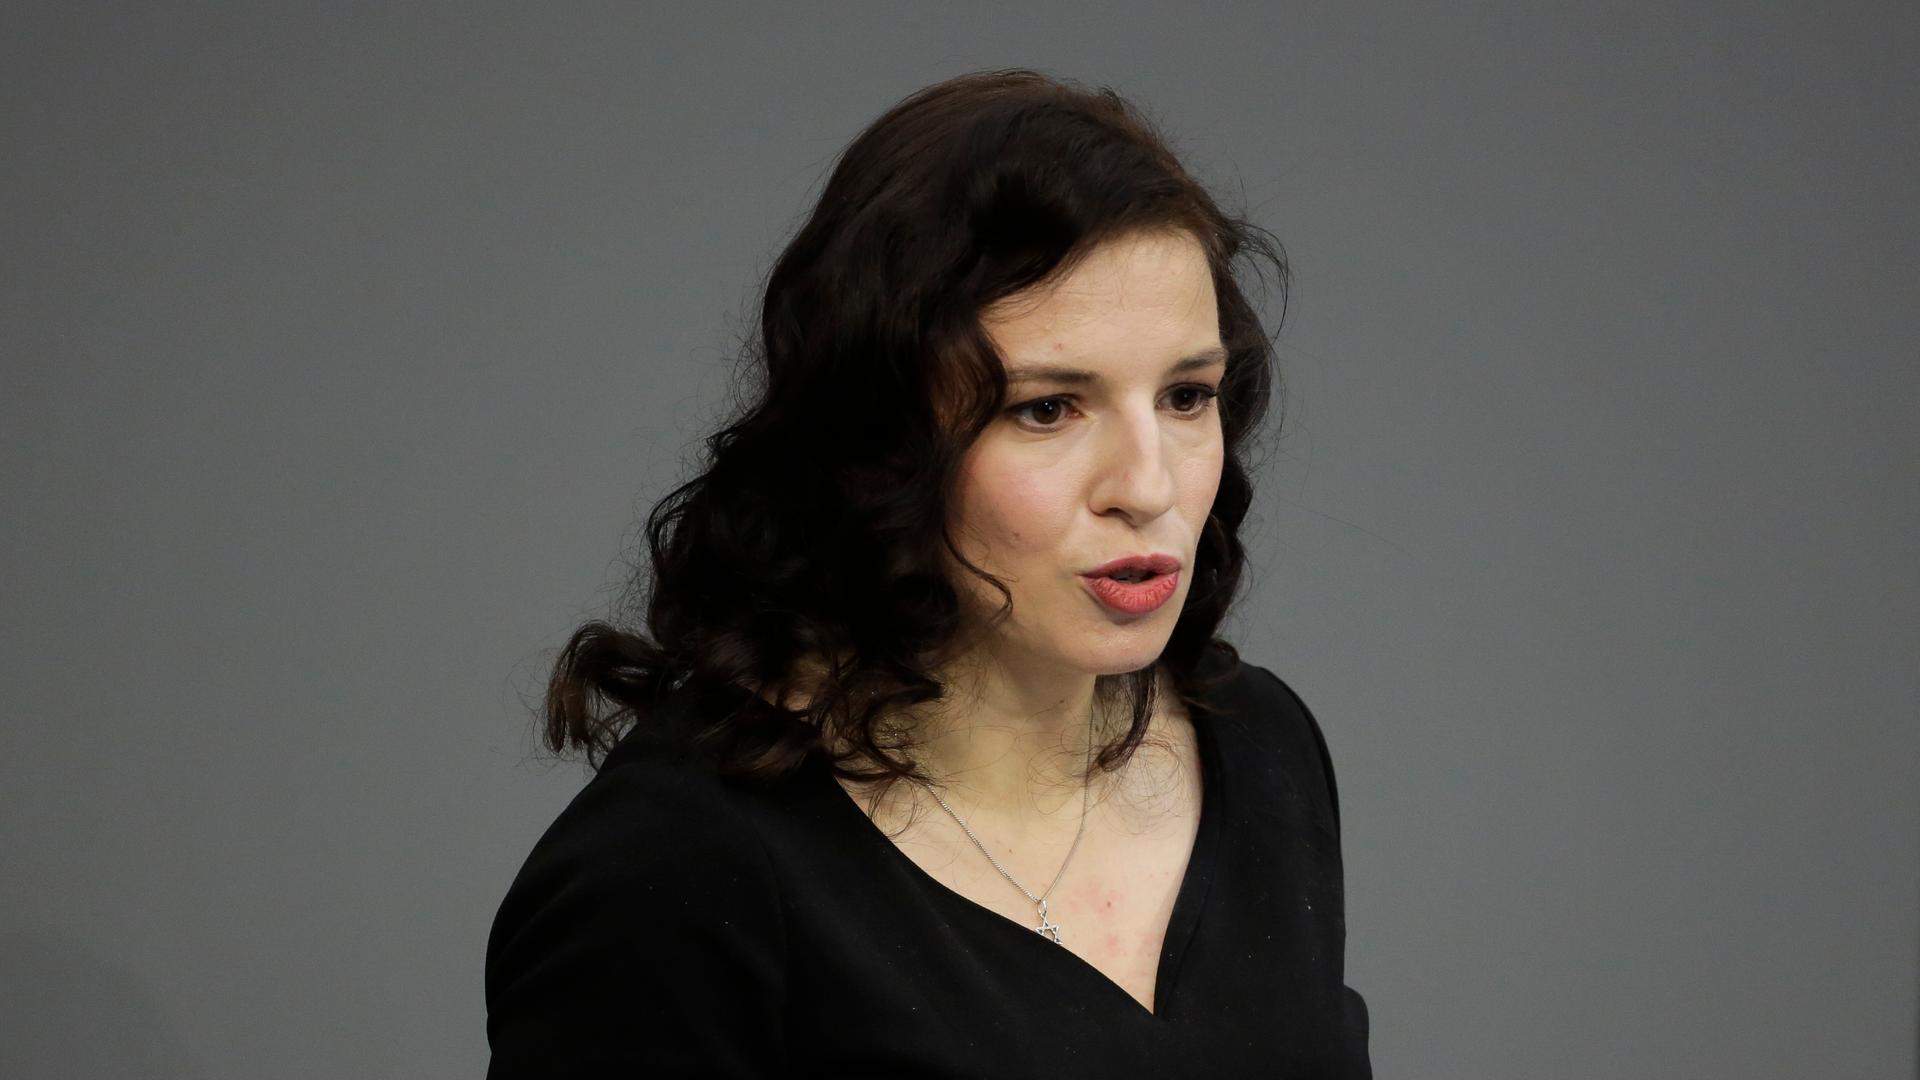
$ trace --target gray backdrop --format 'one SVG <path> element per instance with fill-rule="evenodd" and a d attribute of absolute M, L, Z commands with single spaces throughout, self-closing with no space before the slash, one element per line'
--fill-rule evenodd
<path fill-rule="evenodd" d="M 613 599 L 640 516 L 683 472 L 725 396 L 733 340 L 751 325 L 753 290 L 848 139 L 901 95 L 961 70 L 1022 64 L 1119 88 L 1160 118 L 1195 167 L 1287 243 L 1299 278 L 1283 346 L 1289 423 L 1259 494 L 1253 588 L 1229 635 L 1297 687 L 1323 720 L 1338 767 L 1346 820 L 1351 982 L 1370 1000 L 1381 1077 L 1893 1077 L 1914 1075 L 1920 935 L 1920 588 L 1916 584 L 1920 259 L 1920 9 L 1913 4 L 1025 5 L 309 5 L 9 4 L 0 36 L 4 384 L 4 729 L 0 741 L 0 1076 L 477 1077 L 485 1064 L 480 962 L 491 915 L 527 849 L 585 776 L 536 752 L 527 707 L 565 633 Z"/>

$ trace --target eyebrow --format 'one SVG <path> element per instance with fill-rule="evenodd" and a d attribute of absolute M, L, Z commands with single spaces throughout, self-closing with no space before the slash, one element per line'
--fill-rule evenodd
<path fill-rule="evenodd" d="M 1104 380 L 1095 372 L 1072 368 L 1049 366 L 1025 366 L 1008 372 L 1008 382 L 1048 381 L 1076 385 L 1094 385 Z M 1174 363 L 1166 373 L 1170 376 L 1226 363 L 1227 355 L 1225 348 L 1214 348 L 1188 356 Z"/>

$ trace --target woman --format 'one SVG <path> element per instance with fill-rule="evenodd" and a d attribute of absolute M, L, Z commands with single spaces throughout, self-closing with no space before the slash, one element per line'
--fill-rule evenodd
<path fill-rule="evenodd" d="M 1344 931 L 1337 792 L 1319 727 L 1286 685 L 1215 637 L 1241 577 L 1240 525 L 1253 495 L 1241 458 L 1272 392 L 1270 341 L 1233 271 L 1241 263 L 1287 273 L 1277 243 L 1224 213 L 1128 104 L 1024 70 L 969 74 L 922 90 L 892 108 L 846 149 L 811 215 L 768 276 L 757 360 L 765 376 L 752 407 L 710 441 L 706 469 L 653 512 L 646 633 L 592 622 L 574 634 L 555 666 L 546 709 L 549 745 L 582 750 L 599 770 L 535 847 L 498 911 L 486 959 L 492 1077 L 735 1076 L 1368 1076 L 1366 1006 L 1343 982 Z"/>

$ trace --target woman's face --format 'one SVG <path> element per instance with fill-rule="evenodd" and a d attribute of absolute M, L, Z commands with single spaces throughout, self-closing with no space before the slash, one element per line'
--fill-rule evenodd
<path fill-rule="evenodd" d="M 1002 300 L 983 313 L 982 325 L 1002 356 L 1011 385 L 1000 414 L 967 452 L 955 508 L 955 542 L 970 561 L 1003 580 L 1012 594 L 1012 613 L 986 645 L 1004 662 L 1112 674 L 1145 668 L 1160 656 L 1187 596 L 1197 544 L 1216 495 L 1223 464 L 1223 434 L 1213 398 L 1225 370 L 1215 291 L 1200 243 L 1184 231 L 1125 235 L 1096 248 L 1069 275 Z M 1138 555 L 1168 555 L 1179 564 L 1176 582 L 1133 589 L 1132 602 L 1110 586 L 1095 586 L 1084 575 L 1115 560 Z M 956 580 L 982 616 L 1000 606 L 999 593 L 962 569 Z M 1101 601 L 1102 590 L 1120 607 Z"/>

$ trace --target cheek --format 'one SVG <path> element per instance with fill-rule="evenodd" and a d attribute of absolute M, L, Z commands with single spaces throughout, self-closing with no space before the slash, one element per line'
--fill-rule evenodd
<path fill-rule="evenodd" d="M 1224 467 L 1224 448 L 1217 436 L 1206 449 L 1190 457 L 1180 479 L 1183 503 L 1190 507 L 1197 505 L 1202 519 L 1211 508 L 1218 490 Z"/>
<path fill-rule="evenodd" d="M 982 458 L 970 468 L 963 487 L 962 520 L 969 530 L 993 548 L 996 562 L 1004 563 L 1030 553 L 1053 551 L 1056 538 L 1070 525 L 1072 508 L 1071 486 L 1048 478 L 1031 468 Z"/>
<path fill-rule="evenodd" d="M 1046 548 L 1061 522 L 1063 502 L 1058 492 L 1035 481 L 1031 474 L 1023 475 L 1015 473 L 1002 477 L 990 496 L 991 515 L 996 534 L 1015 555 Z"/>
<path fill-rule="evenodd" d="M 1216 446 L 1209 452 L 1199 450 L 1180 464 L 1174 478 L 1176 486 L 1175 506 L 1170 513 L 1184 521 L 1191 539 L 1197 540 L 1204 531 L 1206 521 L 1213 510 L 1218 493 L 1224 465 L 1224 453 Z"/>
<path fill-rule="evenodd" d="M 1225 445 L 1216 406 L 1214 414 L 1181 448 L 1172 466 L 1183 493 L 1195 489 L 1211 490 L 1216 488 L 1225 461 Z"/>

